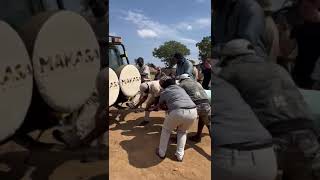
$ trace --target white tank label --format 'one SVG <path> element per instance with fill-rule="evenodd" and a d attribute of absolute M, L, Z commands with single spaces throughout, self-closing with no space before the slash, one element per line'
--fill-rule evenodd
<path fill-rule="evenodd" d="M 95 35 L 91 27 L 83 17 L 75 13 L 67 11 L 61 11 L 51 15 L 45 22 L 38 31 L 37 37 L 35 39 L 32 59 L 36 82 L 41 95 L 47 104 L 52 108 L 60 112 L 71 112 L 81 107 L 88 99 L 94 90 L 96 77 L 99 71 L 100 65 L 100 55 L 99 46 Z"/>
<path fill-rule="evenodd" d="M 31 101 L 32 95 L 33 77 L 31 64 L 29 56 L 25 46 L 22 40 L 14 30 L 7 24 L 1 21 L 0 22 L 0 62 L 0 113 L 1 117 L 0 136 L 0 141 L 2 141 L 15 133 L 15 132 L 20 126 L 23 122 Z"/>

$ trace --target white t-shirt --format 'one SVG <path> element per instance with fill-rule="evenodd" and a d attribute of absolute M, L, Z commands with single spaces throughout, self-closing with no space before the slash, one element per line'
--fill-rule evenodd
<path fill-rule="evenodd" d="M 150 78 L 150 69 L 148 65 L 144 65 L 141 67 L 137 66 L 137 68 L 139 71 L 141 75 L 144 74 L 148 74 L 146 76 L 142 76 L 142 80 L 143 81 L 150 80 L 151 76 Z"/>
<path fill-rule="evenodd" d="M 149 86 L 149 91 L 148 95 L 149 94 L 153 97 L 158 97 L 160 96 L 161 88 L 160 83 L 159 85 L 159 80 L 155 80 L 157 81 L 152 81 L 146 82 Z M 143 97 L 144 96 L 148 94 L 142 93 Z"/>

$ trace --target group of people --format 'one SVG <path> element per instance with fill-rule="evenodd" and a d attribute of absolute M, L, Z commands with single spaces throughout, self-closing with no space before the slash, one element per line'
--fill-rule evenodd
<path fill-rule="evenodd" d="M 204 89 L 208 90 L 210 89 L 211 73 L 211 67 L 210 58 L 204 58 L 202 59 L 202 63 L 199 64 L 199 67 L 196 67 L 195 62 L 190 61 L 183 57 L 184 56 L 180 53 L 176 53 L 172 58 L 174 63 L 177 65 L 176 71 L 175 73 L 171 73 L 167 76 L 175 77 L 180 75 L 184 72 L 194 79 L 198 82 L 201 83 Z M 144 62 L 144 58 L 140 57 L 136 59 L 136 66 L 139 71 L 142 78 L 142 82 L 152 80 L 150 67 L 146 64 Z M 161 76 L 165 74 L 161 69 L 160 67 L 155 67 L 156 72 L 155 76 L 153 80 L 160 80 Z"/>
<path fill-rule="evenodd" d="M 273 180 L 277 178 L 285 180 L 313 180 L 320 179 L 320 146 L 318 140 L 319 136 L 313 118 L 303 97 L 298 88 L 311 87 L 311 83 L 304 78 L 304 85 L 300 83 L 299 77 L 303 79 L 302 72 L 299 68 L 306 69 L 303 63 L 310 64 L 311 59 L 297 59 L 293 75 L 276 61 L 281 53 L 277 53 L 277 46 L 279 40 L 267 7 L 271 6 L 270 1 L 250 0 L 213 0 L 214 9 L 213 28 L 214 43 L 213 54 L 217 62 L 212 69 L 211 87 L 214 93 L 211 131 L 213 136 L 212 147 L 212 173 L 213 179 L 244 180 Z M 301 51 L 306 50 L 299 45 Z M 298 57 L 304 55 L 298 52 Z M 298 1 L 303 4 L 304 0 Z M 316 36 L 314 33 L 309 36 Z"/>
<path fill-rule="evenodd" d="M 144 120 L 139 124 L 143 126 L 147 125 L 151 120 L 150 115 L 151 111 L 156 111 L 160 109 L 166 110 L 167 114 L 163 124 L 159 146 L 156 151 L 156 154 L 162 159 L 165 157 L 167 148 L 171 133 L 176 129 L 177 135 L 177 149 L 175 155 L 178 161 L 182 161 L 184 156 L 184 150 L 187 139 L 187 130 L 191 127 L 195 120 L 199 117 L 197 134 L 189 138 L 189 139 L 199 143 L 201 141 L 202 131 L 205 125 L 206 125 L 210 133 L 211 117 L 211 109 L 209 97 L 200 83 L 196 81 L 196 80 L 192 73 L 193 69 L 192 63 L 183 57 L 179 52 L 173 55 L 173 59 L 177 65 L 176 72 L 176 76 L 172 77 L 162 73 L 158 79 L 154 80 L 150 80 L 149 75 L 150 70 L 145 66 L 142 58 L 138 58 L 136 62 L 142 78 L 142 84 L 140 85 L 139 100 L 131 103 L 131 108 L 137 108 L 144 103 L 146 103 Z"/>

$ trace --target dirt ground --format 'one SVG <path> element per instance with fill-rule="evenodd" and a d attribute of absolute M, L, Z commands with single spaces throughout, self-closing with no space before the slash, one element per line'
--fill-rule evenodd
<path fill-rule="evenodd" d="M 197 144 L 187 141 L 185 156 L 183 162 L 177 162 L 174 158 L 174 154 L 176 145 L 172 143 L 169 145 L 166 159 L 162 160 L 155 155 L 155 150 L 159 143 L 161 128 L 164 118 L 164 112 L 151 112 L 152 122 L 145 127 L 137 126 L 143 119 L 144 113 L 126 112 L 118 122 L 110 117 L 109 144 L 109 153 L 106 148 L 100 149 L 93 147 L 74 150 L 66 150 L 63 145 L 53 139 L 51 134 L 53 129 L 48 130 L 41 136 L 40 141 L 47 144 L 40 147 L 33 147 L 28 150 L 12 141 L 0 146 L 0 180 L 102 180 L 106 180 L 109 176 L 111 180 L 122 180 L 161 179 L 165 180 L 174 179 L 207 180 L 211 179 L 211 165 L 210 156 L 211 152 L 210 139 L 206 127 L 204 130 L 204 136 L 201 142 Z M 189 135 L 196 133 L 197 122 L 195 122 Z M 34 132 L 31 135 L 36 138 L 39 132 Z M 118 111 L 111 111 L 114 115 Z"/>
<path fill-rule="evenodd" d="M 6 144 L 0 146 L 0 179 L 3 180 L 78 180 L 106 180 L 108 176 L 108 170 L 107 149 L 87 148 L 79 149 L 71 151 L 72 150 L 65 150 L 63 146 L 53 139 L 51 135 L 52 130 L 48 130 L 40 139 L 42 142 L 49 143 L 44 146 L 38 148 L 34 147 L 29 151 L 21 146 L 11 141 Z M 33 135 L 34 137 L 37 133 L 36 131 Z M 98 160 L 100 159 L 106 159 L 104 160 Z"/>
<path fill-rule="evenodd" d="M 204 129 L 204 136 L 201 142 L 196 144 L 191 141 L 187 141 L 184 159 L 183 162 L 176 162 L 174 154 L 177 145 L 171 142 L 168 148 L 167 157 L 163 160 L 159 158 L 155 155 L 155 150 L 159 143 L 161 129 L 165 114 L 166 113 L 160 111 L 151 113 L 152 122 L 144 127 L 138 125 L 143 119 L 144 113 L 127 112 L 126 114 L 120 113 L 123 115 L 118 122 L 112 118 L 111 118 L 109 126 L 109 159 L 110 163 L 109 170 L 109 176 L 111 180 L 142 180 L 140 179 L 157 180 L 185 179 L 194 180 L 211 180 L 211 141 L 206 126 Z M 192 135 L 196 132 L 197 122 L 195 122 L 188 135 Z M 112 114 L 116 114 L 118 112 L 114 110 Z"/>

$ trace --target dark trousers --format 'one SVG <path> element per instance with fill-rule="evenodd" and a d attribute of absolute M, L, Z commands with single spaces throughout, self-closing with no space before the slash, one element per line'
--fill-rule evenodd
<path fill-rule="evenodd" d="M 277 169 L 276 158 L 273 147 L 267 148 L 248 151 L 241 151 L 223 148 L 219 148 L 213 149 L 212 160 L 212 179 L 217 180 L 275 180 L 277 175 Z"/>
<path fill-rule="evenodd" d="M 318 142 L 317 137 L 313 131 L 309 130 L 299 130 L 279 136 L 273 138 L 276 144 L 275 150 L 276 150 L 279 169 L 282 173 L 282 180 L 320 180 L 320 147 Z"/>
<path fill-rule="evenodd" d="M 202 84 L 203 88 L 207 90 L 209 90 L 209 87 L 210 77 L 204 77 Z"/>

